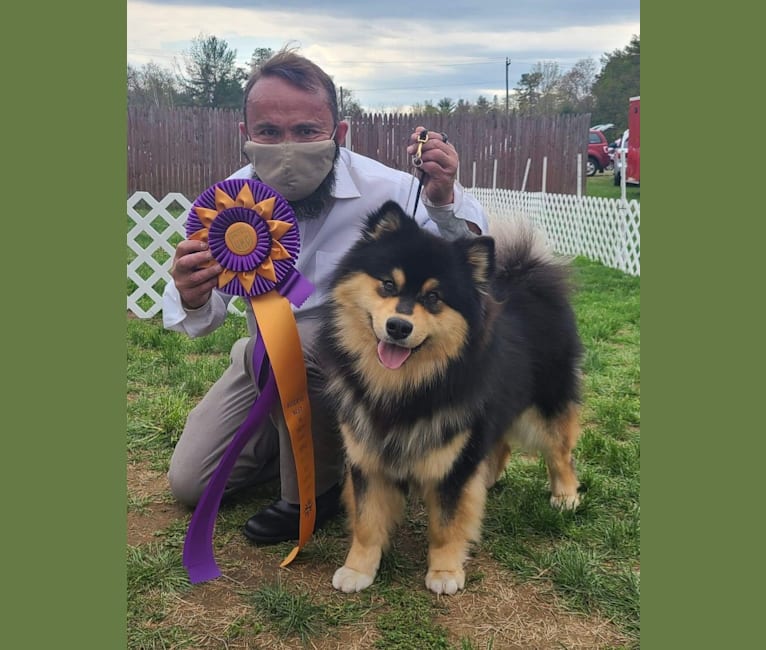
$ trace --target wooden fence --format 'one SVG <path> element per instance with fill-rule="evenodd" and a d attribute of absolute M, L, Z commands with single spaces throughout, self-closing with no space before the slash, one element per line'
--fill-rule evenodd
<path fill-rule="evenodd" d="M 393 168 L 411 170 L 410 160 L 406 153 L 409 136 L 417 125 L 426 126 L 429 130 L 446 132 L 457 148 L 461 158 L 460 181 L 464 186 L 572 194 L 584 191 L 587 145 L 590 114 L 539 117 L 450 115 L 429 117 L 397 114 L 366 114 L 352 120 L 347 146 L 352 150 L 380 161 Z M 235 109 L 128 107 L 128 167 L 127 194 L 142 190 L 159 197 L 174 192 L 194 196 L 247 163 L 241 152 L 242 140 L 238 128 L 242 113 Z"/>

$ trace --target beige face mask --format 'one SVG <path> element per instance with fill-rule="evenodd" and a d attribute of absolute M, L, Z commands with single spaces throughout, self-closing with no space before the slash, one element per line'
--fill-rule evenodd
<path fill-rule="evenodd" d="M 243 149 L 251 163 L 256 175 L 261 181 L 281 194 L 289 201 L 295 201 L 306 198 L 316 190 L 332 169 L 336 150 L 336 144 L 334 139 L 317 142 L 301 143 L 287 142 L 276 144 L 262 144 L 249 141 L 245 142 Z"/>

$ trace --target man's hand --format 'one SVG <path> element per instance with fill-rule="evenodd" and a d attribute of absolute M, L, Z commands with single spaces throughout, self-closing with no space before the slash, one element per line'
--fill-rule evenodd
<path fill-rule="evenodd" d="M 427 141 L 423 143 L 420 152 L 421 163 L 418 168 L 425 176 L 423 182 L 423 190 L 431 203 L 435 206 L 447 205 L 454 202 L 454 188 L 459 162 L 459 158 L 455 147 L 447 141 L 445 134 L 429 131 Z M 410 143 L 407 149 L 409 155 L 414 156 L 418 151 L 419 146 L 418 137 L 421 131 L 426 131 L 424 127 L 418 126 L 410 137 Z"/>
<path fill-rule="evenodd" d="M 206 242 L 188 239 L 180 242 L 176 248 L 173 262 L 170 273 L 181 298 L 183 306 L 190 309 L 196 309 L 201 307 L 209 301 L 212 291 L 217 285 L 217 278 L 222 270 L 221 266 L 214 260 Z"/>

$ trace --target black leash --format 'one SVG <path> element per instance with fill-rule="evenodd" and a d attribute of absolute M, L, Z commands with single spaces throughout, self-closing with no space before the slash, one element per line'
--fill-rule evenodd
<path fill-rule="evenodd" d="M 422 145 L 429 140 L 428 129 L 424 129 L 424 130 L 418 133 L 418 139 L 417 137 L 418 147 L 416 153 L 412 158 L 412 162 L 415 167 L 419 169 L 422 164 Z M 420 170 L 420 175 L 418 187 L 416 193 L 416 198 L 412 216 L 414 220 L 417 209 L 426 174 L 424 171 Z"/>

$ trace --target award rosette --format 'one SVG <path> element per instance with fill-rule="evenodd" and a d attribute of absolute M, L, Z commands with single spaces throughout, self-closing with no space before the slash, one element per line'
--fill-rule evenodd
<path fill-rule="evenodd" d="M 251 179 L 229 179 L 211 186 L 195 200 L 187 217 L 186 228 L 187 238 L 206 241 L 214 260 L 224 268 L 218 277 L 218 290 L 248 300 L 255 315 L 258 329 L 253 354 L 254 377 L 267 377 L 259 386 L 260 393 L 248 415 L 225 451 L 192 516 L 184 544 L 183 561 L 192 584 L 221 576 L 213 555 L 213 532 L 221 498 L 234 463 L 252 434 L 269 416 L 273 405 L 279 400 L 289 433 L 296 465 L 301 506 L 298 544 L 279 566 L 288 566 L 311 537 L 315 522 L 315 481 L 311 418 L 303 353 L 291 305 L 300 306 L 314 290 L 313 285 L 300 275 L 295 266 L 300 247 L 300 235 L 295 214 L 286 200 L 269 186 Z"/>

